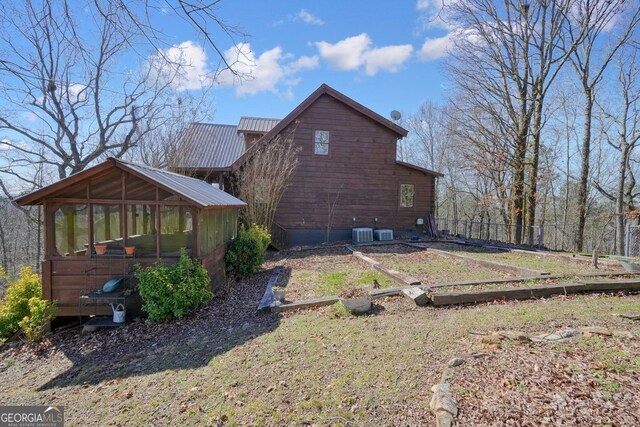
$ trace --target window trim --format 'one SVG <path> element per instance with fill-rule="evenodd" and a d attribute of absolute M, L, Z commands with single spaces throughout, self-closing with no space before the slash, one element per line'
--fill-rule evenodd
<path fill-rule="evenodd" d="M 331 151 L 330 146 L 331 139 L 330 135 L 330 131 L 326 130 L 316 129 L 318 130 L 314 130 L 313 147 L 313 151 L 314 155 L 320 156 L 327 157 L 329 156 Z M 321 132 L 326 133 L 327 137 L 327 138 L 326 142 L 318 142 L 318 133 L 320 133 Z M 322 145 L 326 145 L 326 153 L 320 153 L 315 149 L 318 144 Z"/>
<path fill-rule="evenodd" d="M 399 189 L 399 208 L 406 209 L 413 209 L 415 206 L 415 195 L 416 193 L 415 188 L 415 184 L 411 183 L 401 183 Z M 410 186 L 412 190 L 411 197 L 411 205 L 403 205 L 403 187 L 406 186 Z"/>

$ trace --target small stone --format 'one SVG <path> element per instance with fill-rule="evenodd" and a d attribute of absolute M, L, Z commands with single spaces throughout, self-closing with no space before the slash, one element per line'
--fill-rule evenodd
<path fill-rule="evenodd" d="M 461 358 L 453 358 L 448 362 L 448 366 L 451 367 L 456 367 L 461 365 L 465 363 L 465 360 Z"/>
<path fill-rule="evenodd" d="M 267 390 L 268 393 L 273 392 L 271 391 L 275 390 L 275 387 L 273 386 L 269 386 Z"/>
<path fill-rule="evenodd" d="M 538 342 L 552 342 L 563 341 L 574 337 L 578 335 L 578 331 L 574 329 L 567 328 L 554 333 L 542 335 L 534 336 L 530 337 L 531 341 Z"/>
<path fill-rule="evenodd" d="M 589 335 L 599 335 L 610 336 L 612 335 L 612 331 L 607 328 L 603 327 L 595 326 L 591 326 L 589 327 L 585 327 L 579 328 L 579 330 L 582 334 Z"/>

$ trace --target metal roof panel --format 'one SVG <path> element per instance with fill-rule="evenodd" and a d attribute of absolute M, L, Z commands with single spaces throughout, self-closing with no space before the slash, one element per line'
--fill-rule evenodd
<path fill-rule="evenodd" d="M 191 123 L 181 138 L 181 144 L 183 144 L 186 152 L 178 167 L 197 168 L 225 168 L 231 166 L 243 153 L 245 149 L 244 138 L 239 135 L 237 126 L 229 125 L 198 123 Z"/>
<path fill-rule="evenodd" d="M 270 131 L 281 119 L 266 118 L 252 117 L 241 117 L 239 123 L 237 127 L 237 132 L 256 133 L 266 133 Z"/>

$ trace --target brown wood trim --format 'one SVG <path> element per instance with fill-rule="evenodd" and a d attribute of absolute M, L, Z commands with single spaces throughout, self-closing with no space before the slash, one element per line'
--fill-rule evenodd
<path fill-rule="evenodd" d="M 121 194 L 120 217 L 120 228 L 123 244 L 123 250 L 127 243 L 127 228 L 126 219 L 125 190 L 125 174 L 126 174 L 124 170 L 120 170 L 121 174 L 120 178 L 121 180 Z"/>
<path fill-rule="evenodd" d="M 187 197 L 182 194 L 177 193 L 176 190 L 157 182 L 150 182 L 150 178 L 146 176 L 129 167 L 129 166 L 123 163 L 118 163 L 117 166 L 122 169 L 126 171 L 132 175 L 137 177 L 155 186 L 156 189 L 160 188 L 172 194 L 174 194 L 188 201 L 182 203 L 189 205 L 195 205 L 199 207 L 205 207 L 197 202 Z M 157 191 L 156 200 L 159 200 L 158 193 Z"/>
<path fill-rule="evenodd" d="M 95 176 L 104 171 L 106 171 L 113 167 L 116 163 L 114 159 L 108 161 L 72 175 L 46 187 L 23 196 L 14 201 L 19 205 L 40 204 L 43 198 L 62 189 L 82 181 L 83 180 Z"/>
<path fill-rule="evenodd" d="M 52 294 L 52 266 L 50 261 L 43 261 L 41 264 L 41 269 L 42 275 L 41 279 L 42 287 L 42 298 L 49 300 L 51 300 Z"/>
<path fill-rule="evenodd" d="M 192 228 L 194 235 L 194 248 L 192 248 L 192 253 L 199 259 L 203 256 L 200 252 L 200 248 L 201 244 L 200 239 L 199 227 L 200 209 L 193 209 L 191 213 L 192 215 Z"/>
<path fill-rule="evenodd" d="M 93 220 L 93 204 L 89 203 L 88 206 L 88 246 L 86 254 L 87 256 L 91 256 L 94 250 L 94 246 L 93 225 L 94 221 Z"/>
<path fill-rule="evenodd" d="M 53 242 L 51 236 L 51 230 L 53 227 L 54 222 L 49 217 L 51 210 L 51 204 L 44 200 L 43 205 L 43 210 L 44 216 L 43 220 L 44 232 L 44 255 L 45 259 L 52 255 L 52 248 Z"/>
<path fill-rule="evenodd" d="M 156 239 L 156 259 L 160 259 L 161 250 L 160 245 L 161 240 L 160 238 L 161 234 L 160 209 L 160 205 L 154 206 L 155 212 Z M 159 197 L 159 189 L 160 188 L 156 187 L 156 201 Z"/>
<path fill-rule="evenodd" d="M 143 200 L 131 200 L 111 199 L 93 199 L 71 198 L 53 198 L 47 199 L 49 202 L 62 203 L 70 203 L 85 204 L 89 203 L 100 204 L 109 204 L 113 205 L 118 204 L 127 204 L 125 205 L 141 204 L 154 205 L 158 204 L 162 205 L 187 206 L 192 206 L 195 204 L 185 201 L 165 201 Z M 223 208 L 226 206 L 220 206 Z"/>

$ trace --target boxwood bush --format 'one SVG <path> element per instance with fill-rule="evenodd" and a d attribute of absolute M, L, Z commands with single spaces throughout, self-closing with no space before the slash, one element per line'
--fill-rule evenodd
<path fill-rule="evenodd" d="M 19 330 L 23 331 L 28 339 L 34 341 L 40 340 L 44 334 L 47 325 L 55 316 L 55 303 L 42 299 L 42 288 L 39 274 L 33 272 L 31 267 L 23 267 L 16 279 L 8 280 L 9 284 L 4 297 L 0 303 L 0 337 L 5 338 L 9 337 Z M 0 271 L 0 275 L 5 276 L 4 271 Z"/>
<path fill-rule="evenodd" d="M 145 268 L 137 268 L 135 275 L 138 281 L 138 286 L 142 301 L 142 307 L 152 321 L 161 321 L 173 318 L 180 318 L 197 307 L 207 302 L 213 298 L 213 293 L 210 288 L 211 279 L 206 269 L 197 261 L 188 256 L 184 248 L 180 252 L 180 258 L 176 264 L 168 266 L 160 262 Z"/>
<path fill-rule="evenodd" d="M 232 242 L 225 256 L 226 268 L 226 272 L 239 276 L 248 276 L 258 271 L 264 262 L 266 251 L 271 241 L 271 237 L 266 227 L 254 224 L 247 228 L 241 226 L 237 236 Z"/>

